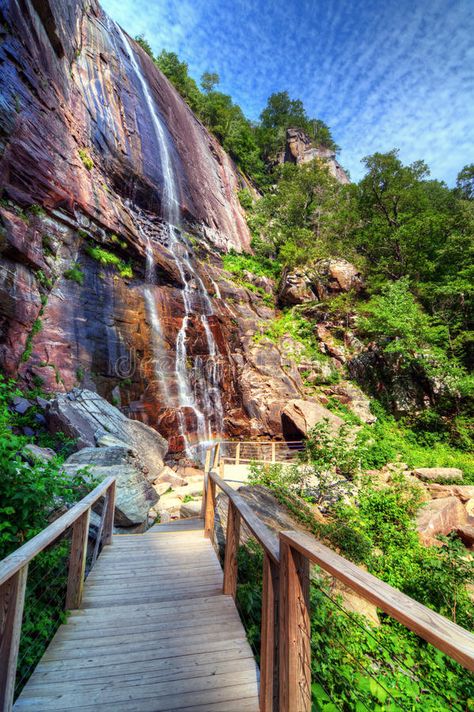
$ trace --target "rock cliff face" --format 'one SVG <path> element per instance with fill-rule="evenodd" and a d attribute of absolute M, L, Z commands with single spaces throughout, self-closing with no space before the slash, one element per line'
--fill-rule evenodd
<path fill-rule="evenodd" d="M 171 452 L 190 451 L 194 442 L 221 434 L 251 436 L 281 433 L 281 414 L 288 400 L 301 397 L 302 383 L 298 370 L 272 343 L 255 344 L 254 335 L 273 314 L 260 295 L 236 284 L 222 269 L 221 252 L 232 247 L 240 251 L 249 247 L 250 236 L 236 195 L 240 180 L 234 165 L 142 49 L 113 24 L 94 0 L 4 0 L 0 7 L 0 173 L 2 189 L 0 211 L 0 369 L 56 392 L 80 386 L 95 390 L 135 418 L 153 426 L 168 439 Z"/>
<path fill-rule="evenodd" d="M 346 184 L 350 183 L 349 178 L 343 168 L 336 159 L 336 153 L 330 149 L 322 147 L 317 147 L 313 146 L 311 139 L 302 129 L 294 128 L 288 128 L 286 136 L 286 146 L 278 157 L 278 162 L 282 163 L 287 162 L 299 164 L 303 163 L 307 163 L 317 158 L 326 161 L 329 167 L 330 173 L 341 183 Z"/>

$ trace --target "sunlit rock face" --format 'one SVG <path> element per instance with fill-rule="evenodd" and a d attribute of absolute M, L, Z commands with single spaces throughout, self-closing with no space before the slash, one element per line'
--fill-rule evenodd
<path fill-rule="evenodd" d="M 315 147 L 310 138 L 302 129 L 296 128 L 288 128 L 286 134 L 286 145 L 277 158 L 278 163 L 291 163 L 302 164 L 307 163 L 315 159 L 320 159 L 327 163 L 330 173 L 339 182 L 347 185 L 350 181 L 348 176 L 337 160 L 336 153 L 332 150 L 321 146 Z"/>
<path fill-rule="evenodd" d="M 234 165 L 141 48 L 123 35 L 94 0 L 4 0 L 0 6 L 0 173 L 2 189 L 0 208 L 0 368 L 8 374 L 51 391 L 68 391 L 76 385 L 96 390 L 128 415 L 157 428 L 168 440 L 171 453 L 188 453 L 196 442 L 220 436 L 265 437 L 281 433 L 281 413 L 288 399 L 301 397 L 300 373 L 270 344 L 258 346 L 253 337 L 274 314 L 257 294 L 237 285 L 222 271 L 221 251 L 248 249 L 251 239 L 238 201 L 239 177 Z M 172 166 L 172 201 L 166 160 Z M 145 97 L 142 83 L 146 84 L 155 118 Z"/>

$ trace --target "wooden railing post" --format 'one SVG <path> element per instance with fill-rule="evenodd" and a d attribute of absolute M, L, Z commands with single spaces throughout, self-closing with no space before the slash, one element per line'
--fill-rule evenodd
<path fill-rule="evenodd" d="M 237 588 L 237 560 L 240 537 L 240 514 L 231 500 L 229 498 L 228 507 L 228 512 L 224 568 L 223 591 L 224 595 L 231 595 L 235 601 Z"/>
<path fill-rule="evenodd" d="M 214 453 L 214 459 L 212 465 L 212 469 L 216 469 L 217 468 L 219 463 L 220 457 L 221 444 L 217 442 Z"/>
<path fill-rule="evenodd" d="M 235 460 L 235 464 L 238 465 L 240 464 L 240 458 L 241 444 L 242 443 L 238 442 L 236 448 Z"/>
<path fill-rule="evenodd" d="M 73 523 L 72 533 L 71 548 L 69 562 L 68 577 L 66 599 L 66 610 L 78 609 L 81 605 L 84 582 L 87 551 L 89 526 L 90 520 L 90 507 Z"/>
<path fill-rule="evenodd" d="M 271 462 L 274 463 L 276 462 L 276 443 L 274 442 L 272 442 L 271 451 Z"/>
<path fill-rule="evenodd" d="M 204 473 L 207 474 L 211 468 L 211 458 L 213 449 L 209 448 L 206 451 L 204 469 Z"/>
<path fill-rule="evenodd" d="M 309 560 L 280 538 L 280 588 L 279 611 L 279 675 L 280 679 L 279 700 L 279 712 L 311 712 L 311 661 L 309 599 Z"/>
<path fill-rule="evenodd" d="M 13 703 L 15 685 L 17 662 L 19 648 L 24 604 L 28 567 L 28 563 L 0 586 L 0 709 L 4 712 L 11 712 Z"/>
<path fill-rule="evenodd" d="M 116 490 L 116 482 L 114 481 L 108 489 L 108 503 L 107 510 L 104 523 L 104 545 L 110 545 L 112 542 L 113 536 L 114 516 L 115 512 Z"/>
<path fill-rule="evenodd" d="M 206 500 L 204 531 L 205 537 L 210 538 L 213 542 L 214 534 L 214 522 L 215 512 L 216 486 L 213 480 L 208 476 Z"/>
<path fill-rule="evenodd" d="M 260 712 L 278 712 L 278 687 L 279 683 L 278 668 L 278 609 L 279 587 L 279 567 L 265 551 L 263 566 L 262 611 L 261 632 L 260 673 Z"/>

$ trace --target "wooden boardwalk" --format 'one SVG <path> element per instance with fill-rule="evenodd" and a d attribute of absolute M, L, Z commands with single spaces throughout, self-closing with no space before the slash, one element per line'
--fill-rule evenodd
<path fill-rule="evenodd" d="M 143 535 L 114 536 L 112 546 L 105 548 L 85 584 L 82 608 L 70 613 L 67 623 L 61 626 L 14 706 L 16 712 L 88 711 L 115 712 L 163 712 L 167 710 L 186 710 L 190 712 L 241 712 L 258 710 L 258 670 L 232 597 L 222 595 L 223 573 L 210 541 L 203 537 L 203 520 L 184 521 L 156 526 Z"/>

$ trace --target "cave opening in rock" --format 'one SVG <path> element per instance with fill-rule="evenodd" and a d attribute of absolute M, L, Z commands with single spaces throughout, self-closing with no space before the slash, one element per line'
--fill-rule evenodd
<path fill-rule="evenodd" d="M 305 433 L 300 430 L 291 418 L 290 418 L 284 413 L 281 414 L 282 433 L 284 438 L 286 442 L 300 441 L 304 439 Z"/>

